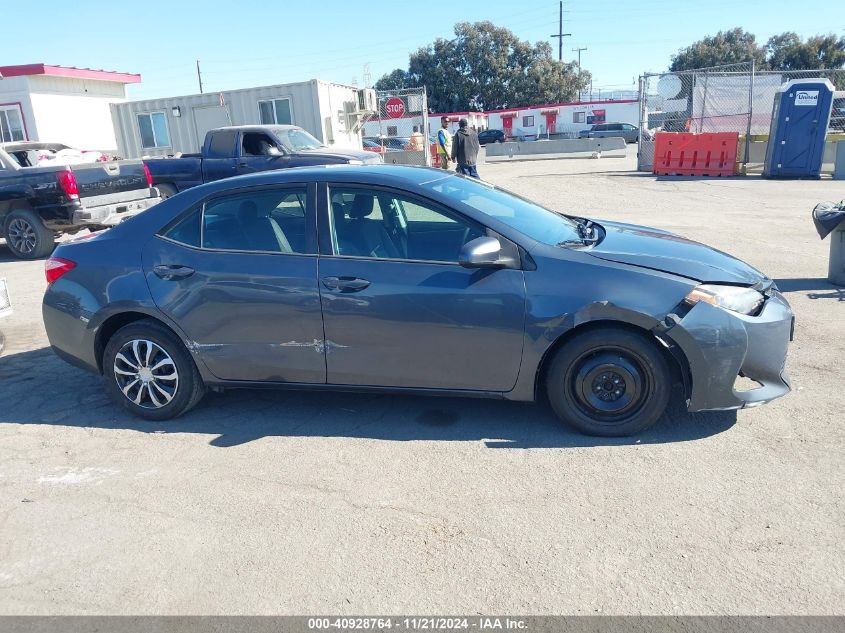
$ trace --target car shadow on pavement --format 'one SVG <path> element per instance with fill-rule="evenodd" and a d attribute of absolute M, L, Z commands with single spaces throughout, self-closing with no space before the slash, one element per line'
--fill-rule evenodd
<path fill-rule="evenodd" d="M 147 433 L 192 433 L 216 436 L 209 443 L 217 447 L 230 447 L 269 437 L 342 437 L 397 441 L 483 441 L 488 448 L 561 448 L 663 443 L 693 441 L 727 431 L 736 421 L 736 412 L 686 413 L 680 392 L 676 393 L 666 413 L 655 426 L 636 436 L 625 438 L 601 438 L 584 436 L 559 423 L 547 405 L 492 400 L 333 392 L 274 390 L 233 390 L 222 393 L 210 393 L 193 411 L 173 421 L 159 423 L 142 420 L 123 410 L 106 395 L 101 378 L 67 365 L 46 348 L 0 357 L 0 425 L 13 424 L 130 430 Z"/>
<path fill-rule="evenodd" d="M 781 292 L 785 294 L 792 292 L 811 291 L 806 294 L 809 299 L 834 299 L 845 302 L 845 287 L 835 285 L 826 278 L 786 278 L 774 280 Z"/>

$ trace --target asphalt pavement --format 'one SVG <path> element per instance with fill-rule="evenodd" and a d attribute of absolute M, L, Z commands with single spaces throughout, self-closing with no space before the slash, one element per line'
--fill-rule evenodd
<path fill-rule="evenodd" d="M 686 414 L 678 395 L 658 425 L 637 437 L 606 440 L 582 436 L 558 424 L 547 405 L 382 395 L 247 391 L 210 394 L 191 414 L 171 423 L 149 423 L 126 415 L 105 396 L 100 379 L 65 364 L 51 353 L 40 317 L 44 262 L 18 262 L 0 245 L 0 275 L 9 281 L 15 314 L 0 321 L 7 345 L 0 359 L 0 614 L 422 614 L 426 613 L 617 614 L 842 614 L 845 609 L 845 430 L 845 290 L 826 283 L 828 245 L 815 234 L 809 212 L 818 201 L 845 197 L 843 182 L 660 178 L 632 171 L 635 158 L 536 161 L 480 166 L 481 176 L 565 212 L 668 228 L 736 255 L 775 278 L 797 312 L 797 327 L 788 363 L 795 391 L 778 402 L 742 412 Z"/>

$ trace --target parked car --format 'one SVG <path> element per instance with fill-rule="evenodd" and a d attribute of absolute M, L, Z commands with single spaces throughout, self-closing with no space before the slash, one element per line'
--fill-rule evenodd
<path fill-rule="evenodd" d="M 389 151 L 404 151 L 406 147 L 410 142 L 410 137 L 400 137 L 367 137 L 363 140 L 372 142 Z"/>
<path fill-rule="evenodd" d="M 84 228 L 100 228 L 114 225 L 160 202 L 158 191 L 153 187 L 149 172 L 140 160 L 62 163 L 60 159 L 52 159 L 39 166 L 38 157 L 40 152 L 58 152 L 68 147 L 59 143 L 15 142 L 0 144 L 0 234 L 15 257 L 28 260 L 45 257 L 52 252 L 56 238 L 63 233 L 72 233 Z"/>
<path fill-rule="evenodd" d="M 480 145 L 485 145 L 489 143 L 501 143 L 505 142 L 505 135 L 502 130 L 492 129 L 487 129 L 478 133 L 478 138 Z"/>
<path fill-rule="evenodd" d="M 561 215 L 484 182 L 429 168 L 384 165 L 278 171 L 199 186 L 88 240 L 61 244 L 45 267 L 49 286 L 43 300 L 44 323 L 52 348 L 67 361 L 106 377 L 105 387 L 123 407 L 143 418 L 162 421 L 183 414 L 199 402 L 206 390 L 261 386 L 469 395 L 531 402 L 545 393 L 559 417 L 584 432 L 601 435 L 628 435 L 652 425 L 666 408 L 673 383 L 682 385 L 690 411 L 733 409 L 762 404 L 790 391 L 783 367 L 794 321 L 790 307 L 769 277 L 729 255 L 663 230 Z M 760 383 L 760 388 L 742 392 L 734 386 L 740 375 Z"/>
<path fill-rule="evenodd" d="M 200 184 L 234 176 L 264 171 L 316 165 L 339 164 L 365 164 L 382 162 L 374 152 L 329 148 L 303 129 L 292 125 L 255 125 L 251 126 L 232 126 L 210 130 L 206 135 L 201 154 L 183 154 L 178 158 L 145 159 L 145 163 L 163 198 L 171 197 L 177 193 Z"/>
<path fill-rule="evenodd" d="M 627 143 L 637 143 L 639 135 L 639 128 L 633 125 L 626 123 L 602 123 L 593 125 L 589 130 L 583 130 L 579 132 L 579 138 L 597 138 L 620 137 L 624 139 Z"/>
<path fill-rule="evenodd" d="M 363 150 L 383 154 L 389 152 L 403 151 L 401 150 L 395 149 L 387 145 L 383 145 L 377 141 L 369 138 L 365 138 L 362 140 Z"/>

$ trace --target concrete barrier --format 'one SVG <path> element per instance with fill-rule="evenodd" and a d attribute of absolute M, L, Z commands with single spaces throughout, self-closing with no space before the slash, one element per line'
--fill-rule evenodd
<path fill-rule="evenodd" d="M 574 157 L 583 157 L 600 151 L 603 156 L 617 156 L 624 157 L 626 153 L 626 144 L 623 138 L 601 138 L 599 139 L 573 139 L 545 140 L 526 142 L 510 142 L 490 144 L 486 146 L 486 162 L 492 162 L 513 160 L 552 159 L 566 157 L 566 155 L 577 155 Z"/>
<path fill-rule="evenodd" d="M 845 180 L 845 140 L 841 140 L 836 143 L 833 178 L 837 180 Z"/>
<path fill-rule="evenodd" d="M 384 164 L 411 165 L 425 165 L 426 157 L 424 151 L 406 151 L 399 151 L 385 152 L 383 155 Z"/>

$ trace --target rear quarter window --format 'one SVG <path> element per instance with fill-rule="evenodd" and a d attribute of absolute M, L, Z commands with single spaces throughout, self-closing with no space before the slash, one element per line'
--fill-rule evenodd
<path fill-rule="evenodd" d="M 159 234 L 173 241 L 189 246 L 196 247 L 200 247 L 200 209 L 198 208 L 192 211 L 186 216 L 165 227 Z"/>

